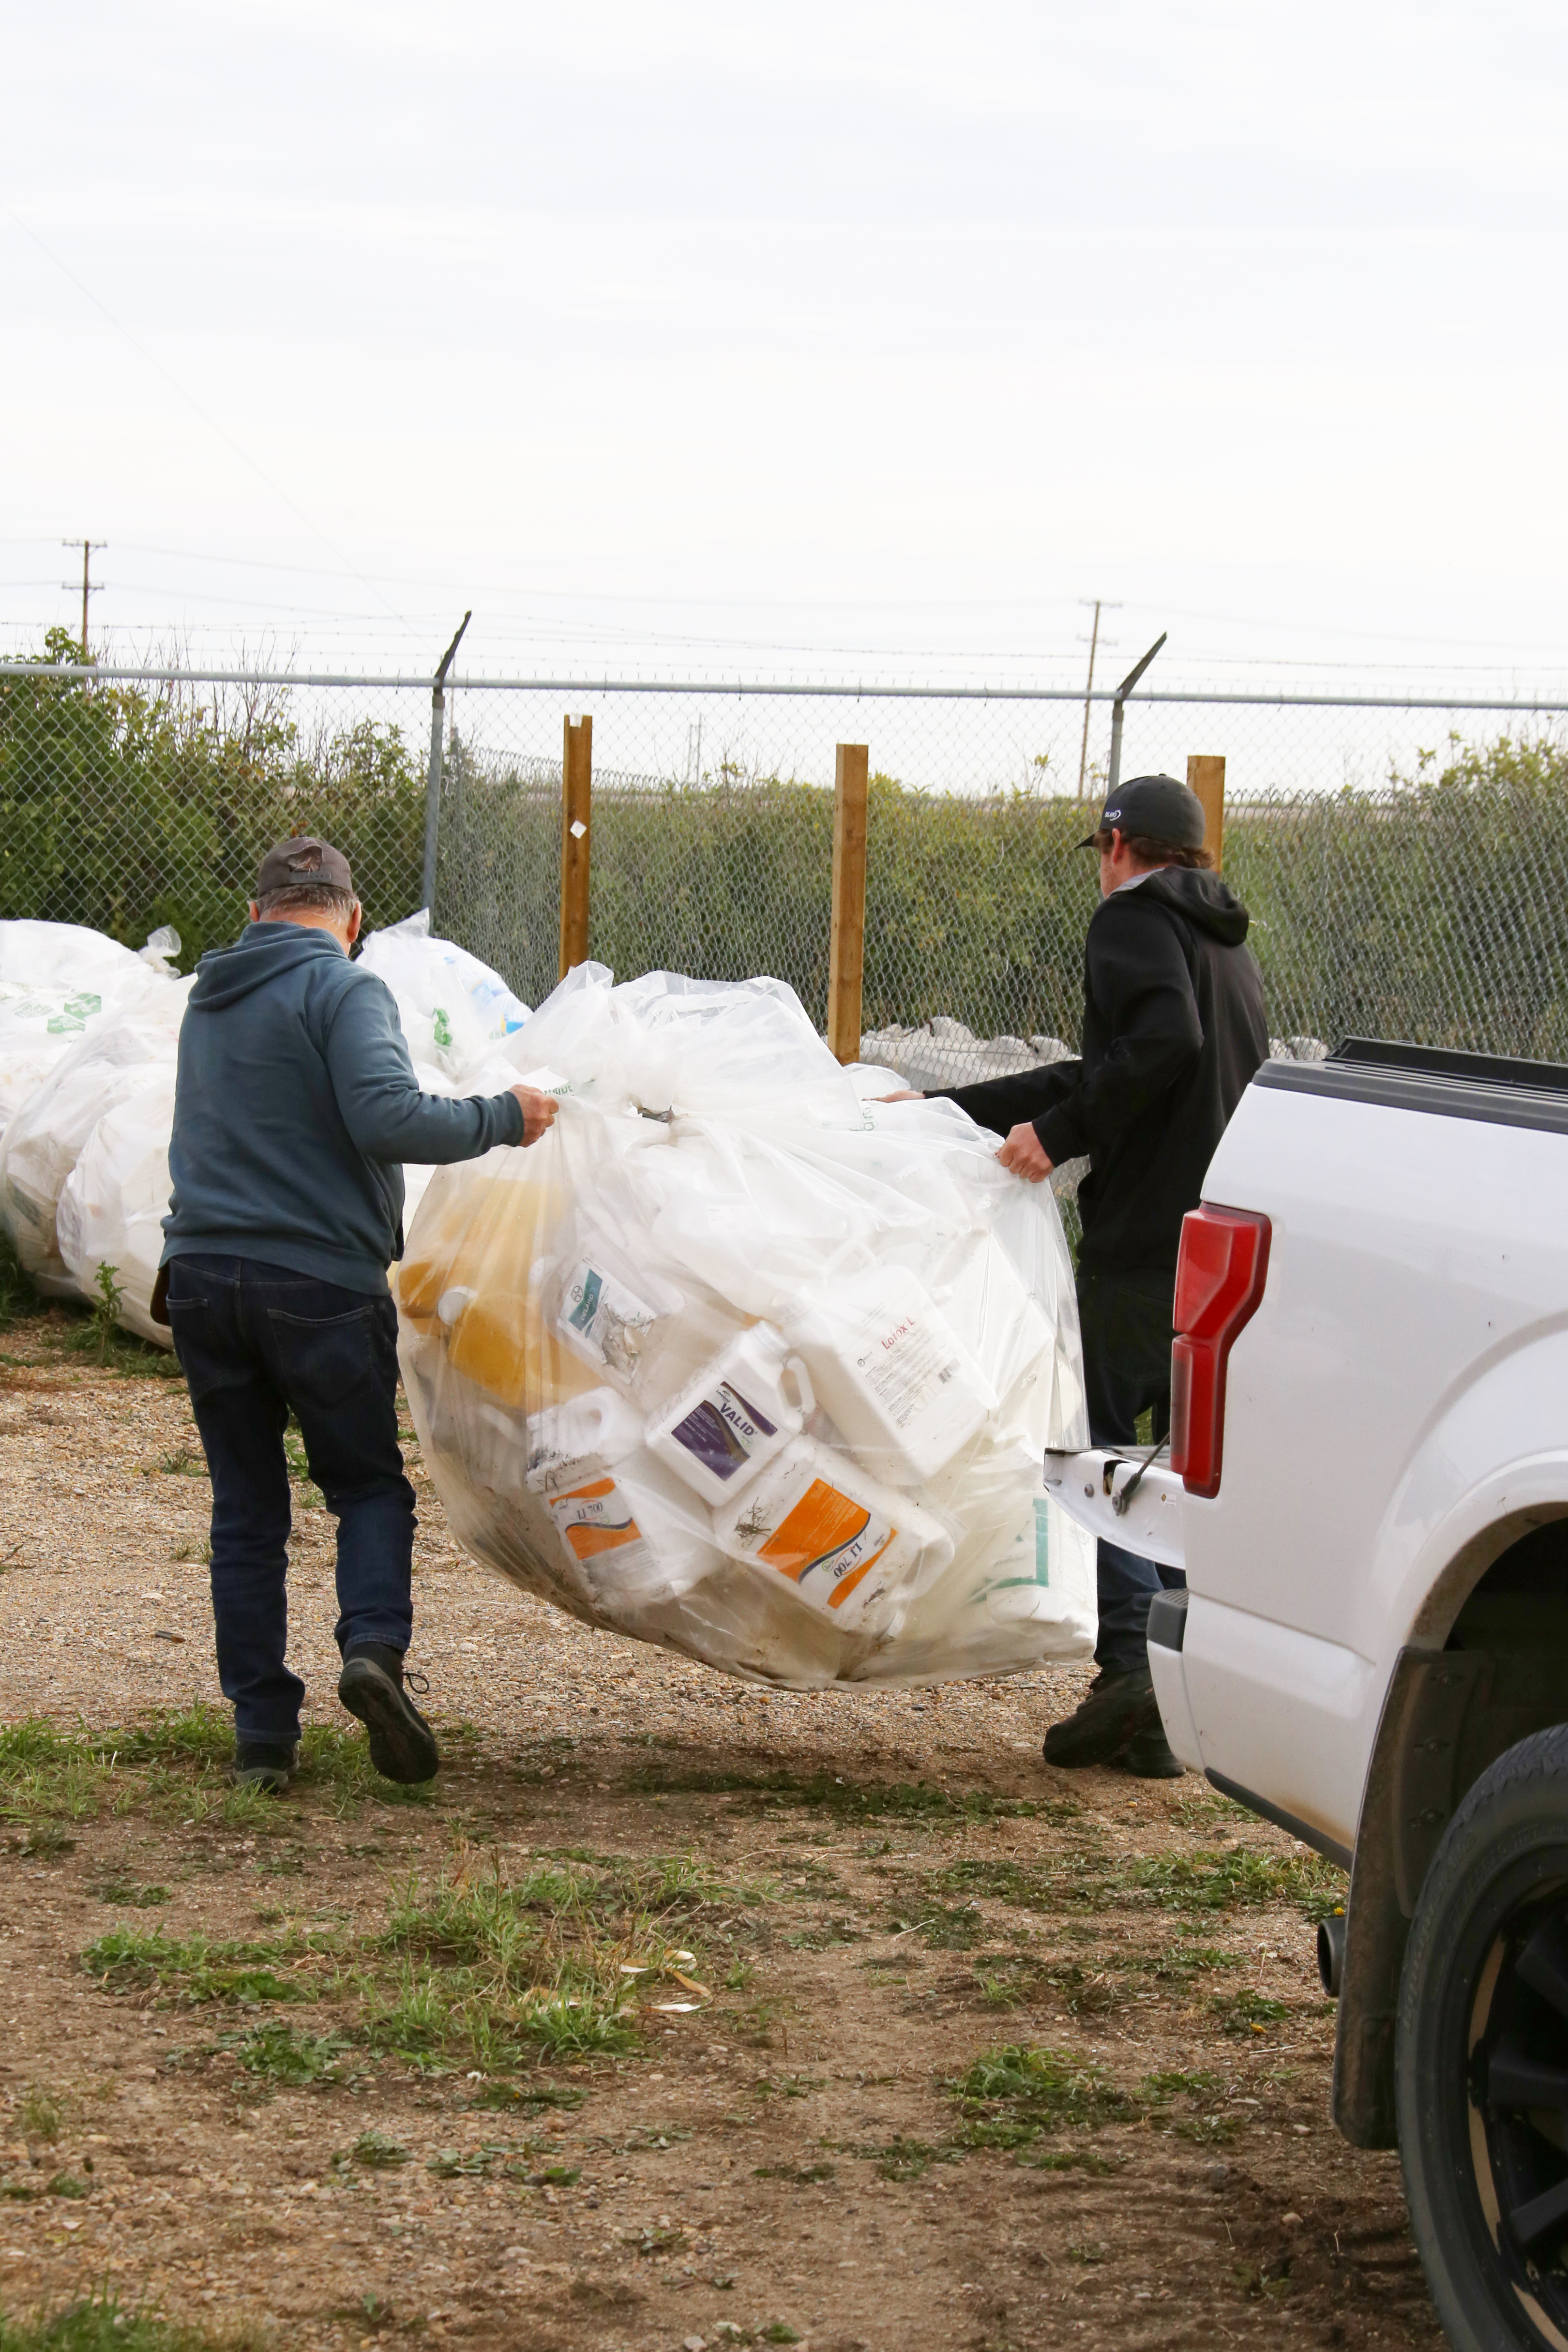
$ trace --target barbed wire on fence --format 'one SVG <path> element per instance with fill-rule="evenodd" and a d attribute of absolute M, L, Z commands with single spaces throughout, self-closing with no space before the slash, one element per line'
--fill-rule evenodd
<path fill-rule="evenodd" d="M 590 952 L 625 976 L 660 967 L 731 980 L 765 971 L 788 982 L 820 1024 L 828 980 L 835 742 L 870 745 L 863 1028 L 883 1041 L 942 1021 L 1020 1053 L 1078 1041 L 1083 934 L 1095 900 L 1094 860 L 1078 850 L 1095 812 L 1076 797 L 1084 698 L 1052 693 L 460 680 L 446 688 L 434 918 L 535 1003 L 558 976 L 562 716 L 586 710 L 595 718 Z M 1226 757 L 1226 876 L 1250 908 L 1275 1034 L 1331 1040 L 1351 1031 L 1568 1059 L 1568 768 L 1561 706 L 1331 697 L 1140 697 L 1127 703 L 1121 772 L 1184 771 L 1191 752 Z M 397 919 L 420 904 L 431 716 L 429 680 L 73 667 L 63 638 L 44 663 L 0 665 L 0 914 L 87 923 L 133 944 L 164 922 L 181 932 L 184 963 L 237 931 L 262 851 L 290 830 L 323 832 L 345 848 L 372 927 Z M 1103 782 L 1110 710 L 1092 706 L 1090 793 Z M 963 1040 L 943 1030 L 949 1065 Z"/>

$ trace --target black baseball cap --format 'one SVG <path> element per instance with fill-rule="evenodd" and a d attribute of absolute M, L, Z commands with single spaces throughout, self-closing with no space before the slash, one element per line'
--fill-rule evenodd
<path fill-rule="evenodd" d="M 315 884 L 353 894 L 353 886 L 349 862 L 340 850 L 321 838 L 302 835 L 290 837 L 271 848 L 263 858 L 257 878 L 256 896 L 258 900 L 274 892 L 296 886 Z"/>
<path fill-rule="evenodd" d="M 1202 847 L 1205 827 L 1203 805 L 1192 789 L 1170 775 L 1160 773 L 1130 779 L 1107 796 L 1095 832 L 1117 830 L 1127 835 L 1142 836 L 1177 846 Z M 1079 845 L 1091 846 L 1096 835 L 1092 834 Z"/>

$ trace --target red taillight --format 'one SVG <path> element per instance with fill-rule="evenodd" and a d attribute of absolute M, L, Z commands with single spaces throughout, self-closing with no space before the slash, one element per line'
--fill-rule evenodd
<path fill-rule="evenodd" d="M 1226 1368 L 1231 1345 L 1261 1302 L 1267 1273 L 1271 1227 L 1267 1215 L 1203 1205 L 1184 1218 L 1174 1295 L 1175 1336 L 1172 1361 L 1171 1466 L 1192 1494 L 1211 1497 L 1220 1490 Z"/>

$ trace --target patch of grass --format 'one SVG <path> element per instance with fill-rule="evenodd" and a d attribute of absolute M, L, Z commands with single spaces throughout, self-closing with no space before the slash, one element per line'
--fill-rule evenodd
<path fill-rule="evenodd" d="M 296 1788 L 320 1790 L 330 1795 L 340 1816 L 350 1809 L 373 1801 L 384 1805 L 431 1806 L 437 1797 L 435 1782 L 405 1786 L 388 1781 L 377 1773 L 371 1760 L 366 1735 L 331 1726 L 305 1726 L 300 1745 Z"/>
<path fill-rule="evenodd" d="M 210 1538 L 204 1538 L 198 1541 L 188 1541 L 176 1548 L 170 1557 L 178 1563 L 199 1562 L 209 1566 L 212 1559 L 212 1548 Z"/>
<path fill-rule="evenodd" d="M 309 1957 L 322 1948 L 306 1938 L 292 1937 L 270 1943 L 234 1940 L 214 1943 L 201 1937 L 180 1940 L 152 1931 L 116 1928 L 93 1942 L 80 1956 L 84 1969 L 111 1990 L 147 1988 L 168 1992 L 191 2004 L 215 2000 L 294 2000 L 310 1997 L 320 1987 L 292 1971 L 285 1977 L 277 1971 L 285 1961 Z"/>
<path fill-rule="evenodd" d="M 280 2021 L 268 2021 L 242 2035 L 222 2037 L 217 2046 L 230 2053 L 247 2075 L 275 2087 L 302 2087 L 310 2084 L 340 2082 L 343 2074 L 342 2059 L 348 2045 L 342 2035 L 309 2036 Z"/>
<path fill-rule="evenodd" d="M 522 2083 L 501 2082 L 487 2084 L 468 2103 L 471 2108 L 483 2111 L 514 2112 L 519 2110 L 532 2113 L 545 2109 L 574 2110 L 581 2106 L 585 2095 L 580 2088 L 530 2082 Z"/>
<path fill-rule="evenodd" d="M 16 2114 L 19 2126 L 27 2140 L 53 2144 L 58 2137 L 62 2121 L 61 2108 L 56 2096 L 40 2084 L 31 2084 L 26 2088 L 18 2104 Z"/>
<path fill-rule="evenodd" d="M 118 1763 L 134 1768 L 156 1763 L 194 1765 L 205 1769 L 226 1768 L 233 1759 L 235 1738 L 233 1722 L 227 1712 L 202 1702 L 184 1708 L 153 1713 L 129 1727 L 104 1736 L 97 1744 L 100 1751 L 113 1757 Z"/>
<path fill-rule="evenodd" d="M 60 1733 L 39 1718 L 29 1718 L 5 1727 L 0 1734 L 0 1819 L 26 1826 L 28 1850 L 36 1855 L 69 1851 L 58 1824 L 77 1822 L 98 1812 L 106 1778 L 105 1765 L 89 1741 Z"/>
<path fill-rule="evenodd" d="M 336 2152 L 331 2159 L 332 2166 L 342 2169 L 354 2165 L 370 2170 L 397 2168 L 411 2161 L 411 2150 L 378 2129 L 369 2128 L 361 2132 L 350 2148 Z"/>
<path fill-rule="evenodd" d="M 161 1457 L 158 1466 L 159 1472 L 169 1475 L 206 1478 L 207 1467 L 205 1455 L 199 1448 L 194 1448 L 188 1444 L 183 1444 Z"/>
<path fill-rule="evenodd" d="M 1260 2035 L 1271 2025 L 1281 2021 L 1289 2014 L 1286 2003 L 1268 1997 L 1253 1988 L 1246 1988 L 1233 1996 L 1214 1996 L 1209 2005 L 1222 2021 L 1224 2031 L 1232 2035 Z"/>
<path fill-rule="evenodd" d="M 1233 1969 L 1242 1966 L 1240 1956 L 1210 1946 L 1182 1945 L 1170 1948 L 1152 1963 L 1152 1973 L 1156 1980 L 1173 1979 L 1185 1986 L 1198 1973 Z"/>
<path fill-rule="evenodd" d="M 1223 2088 L 1220 2077 L 1209 2069 L 1171 2070 L 1151 2074 L 1144 2078 L 1140 2087 L 1142 2097 L 1152 2105 L 1164 2105 L 1181 2096 L 1200 2095 L 1219 2091 Z"/>
<path fill-rule="evenodd" d="M 1109 2123 L 1131 2119 L 1138 2110 L 1110 2081 L 1101 2066 L 1067 2053 L 1020 2044 L 1009 2044 L 984 2055 L 944 2086 L 959 2105 L 963 2119 L 958 2138 L 963 2146 L 1016 2148 L 1058 2129 L 1092 2130 Z"/>
<path fill-rule="evenodd" d="M 170 1900 L 170 1890 L 159 1885 L 146 1884 L 122 1879 L 115 1879 L 102 1883 L 95 1891 L 100 1901 L 120 1906 L 143 1908 L 160 1906 Z"/>
<path fill-rule="evenodd" d="M 1314 1853 L 1280 1856 L 1240 1845 L 1218 1850 L 1198 1849 L 1148 1858 L 1133 1866 L 1132 1882 L 1163 1907 L 1195 1913 L 1291 1902 L 1314 1921 L 1345 1901 L 1345 1876 L 1338 1866 Z"/>
<path fill-rule="evenodd" d="M 95 2291 L 51 2313 L 0 2319 L 0 2352 L 265 2352 L 267 2338 L 261 2328 L 245 2326 L 216 2337 L 193 2326 L 166 2319 L 152 2306 L 127 2306 L 108 2291 Z"/>

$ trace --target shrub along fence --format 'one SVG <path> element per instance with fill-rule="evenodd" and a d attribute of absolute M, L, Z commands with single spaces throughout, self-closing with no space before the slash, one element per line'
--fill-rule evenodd
<path fill-rule="evenodd" d="M 721 979 L 768 971 L 788 982 L 825 1027 L 851 975 L 858 940 L 841 919 L 835 998 L 834 865 L 853 878 L 858 768 L 836 761 L 835 746 L 866 746 L 860 1017 L 866 1031 L 951 1016 L 982 1036 L 1077 1038 L 1083 932 L 1095 900 L 1093 858 L 1077 848 L 1094 819 L 1105 768 L 1088 761 L 1078 798 L 1084 701 L 1059 696 L 448 682 L 432 736 L 430 681 L 96 669 L 57 637 L 38 663 L 0 665 L 0 913 L 87 923 L 136 945 L 160 923 L 181 932 L 184 962 L 237 932 L 262 850 L 289 831 L 328 834 L 351 857 L 370 927 L 402 918 L 433 894 L 437 926 L 493 963 L 530 1003 L 545 994 L 561 970 L 563 871 L 586 876 L 586 949 L 625 976 L 659 966 Z M 1351 1031 L 1568 1061 L 1568 758 L 1556 707 L 1139 697 L 1128 702 L 1121 772 L 1184 769 L 1190 753 L 1227 753 L 1223 870 L 1252 911 L 1275 1034 L 1332 1038 Z M 567 701 L 594 723 L 573 733 L 593 783 L 582 835 L 563 825 L 563 713 Z M 1091 735 L 1100 747 L 1110 714 L 1097 697 Z M 435 858 L 426 863 L 426 814 L 435 810 Z"/>

